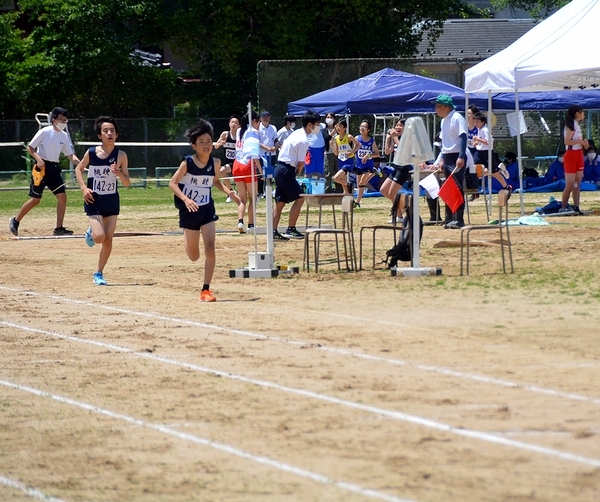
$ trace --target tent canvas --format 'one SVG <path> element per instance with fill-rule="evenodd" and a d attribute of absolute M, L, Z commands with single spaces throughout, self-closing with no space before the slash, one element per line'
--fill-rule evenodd
<path fill-rule="evenodd" d="M 432 103 L 439 94 L 447 94 L 452 97 L 456 105 L 464 107 L 464 90 L 446 82 L 388 68 L 379 71 L 352 81 L 293 102 L 288 103 L 288 113 L 292 115 L 301 115 L 310 108 L 324 115 L 329 112 L 340 114 L 378 114 L 407 112 L 412 113 L 434 113 L 434 107 Z"/>
<path fill-rule="evenodd" d="M 600 14 L 600 0 L 574 0 L 537 25 L 507 48 L 465 71 L 465 92 L 472 93 L 494 91 L 515 91 L 524 92 L 531 91 L 594 88 L 600 85 L 600 61 L 594 51 Z"/>

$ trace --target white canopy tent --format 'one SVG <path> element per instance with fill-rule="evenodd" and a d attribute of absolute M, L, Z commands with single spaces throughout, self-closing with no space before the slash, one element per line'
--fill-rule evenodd
<path fill-rule="evenodd" d="M 600 94 L 600 60 L 594 50 L 596 43 L 598 24 L 600 17 L 600 0 L 572 0 L 570 3 L 536 26 L 504 50 L 465 71 L 465 93 L 478 93 L 487 92 L 490 97 L 492 92 L 515 92 L 515 109 L 519 111 L 519 92 L 554 90 L 598 89 Z M 521 138 L 518 134 L 517 143 L 521 184 L 521 213 L 524 214 L 521 153 Z"/>

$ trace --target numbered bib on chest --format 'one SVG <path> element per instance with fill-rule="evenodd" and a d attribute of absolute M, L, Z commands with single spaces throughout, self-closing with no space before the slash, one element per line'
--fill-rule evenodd
<path fill-rule="evenodd" d="M 106 166 L 89 166 L 89 174 L 93 179 L 93 186 L 92 188 L 93 192 L 99 195 L 107 195 L 117 193 L 117 175 L 111 172 L 110 167 Z"/>
<path fill-rule="evenodd" d="M 357 151 L 357 155 L 359 159 L 368 158 L 370 158 L 372 154 L 372 151 L 370 150 L 364 149 L 360 149 Z"/>
<path fill-rule="evenodd" d="M 208 204 L 210 201 L 211 188 L 213 183 L 214 176 L 194 175 L 186 172 L 179 186 L 185 196 L 191 199 L 200 206 Z"/>

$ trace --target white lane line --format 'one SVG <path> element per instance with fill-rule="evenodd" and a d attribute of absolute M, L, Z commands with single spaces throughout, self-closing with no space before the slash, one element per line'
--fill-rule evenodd
<path fill-rule="evenodd" d="M 7 486 L 21 491 L 33 498 L 48 502 L 65 502 L 61 499 L 55 498 L 44 494 L 36 489 L 19 482 L 0 476 L 0 484 L 3 484 Z"/>
<path fill-rule="evenodd" d="M 261 464 L 323 484 L 331 485 L 341 489 L 369 497 L 392 502 L 411 502 L 407 499 L 403 499 L 378 491 L 342 481 L 338 481 L 317 473 L 266 457 L 250 453 L 229 445 L 175 430 L 167 426 L 149 422 L 130 416 L 118 413 L 86 403 L 75 400 L 30 387 L 25 386 L 5 380 L 0 380 L 0 385 L 17 390 L 30 393 L 37 396 L 51 399 L 60 403 L 69 405 L 114 419 L 124 421 L 130 424 L 147 428 L 172 436 L 182 440 L 210 447 L 225 453 Z"/>
<path fill-rule="evenodd" d="M 170 359 L 166 357 L 158 356 L 144 352 L 138 352 L 125 347 L 93 340 L 88 340 L 76 337 L 15 324 L 10 322 L 0 321 L 1 325 L 43 334 L 66 340 L 98 346 L 148 359 L 238 381 L 318 400 L 405 422 L 444 432 L 541 454 L 560 459 L 596 467 L 600 467 L 600 459 L 592 458 L 541 446 L 505 438 L 500 434 L 466 429 L 439 422 L 422 417 L 350 401 L 304 389 L 290 387 L 267 381 L 255 379 L 193 364 Z"/>
<path fill-rule="evenodd" d="M 388 358 L 332 347 L 314 344 L 314 343 L 281 338 L 268 335 L 189 320 L 171 317 L 153 313 L 129 310 L 80 300 L 28 291 L 0 286 L 0 290 L 4 290 L 48 298 L 62 302 L 78 304 L 97 309 L 103 309 L 143 317 L 185 324 L 192 326 L 227 332 L 243 336 L 299 346 L 311 345 L 320 350 L 393 365 L 409 367 L 429 372 L 437 373 L 457 378 L 471 380 L 493 385 L 524 390 L 535 393 L 566 399 L 600 405 L 600 399 L 574 393 L 569 393 L 510 381 L 481 375 L 466 373 L 442 367 L 411 363 L 401 360 Z M 377 322 L 370 320 L 364 320 L 370 322 Z"/>

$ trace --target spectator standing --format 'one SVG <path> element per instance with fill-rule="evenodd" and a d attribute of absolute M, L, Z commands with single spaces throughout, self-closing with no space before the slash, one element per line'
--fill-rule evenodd
<path fill-rule="evenodd" d="M 287 114 L 284 118 L 284 126 L 279 129 L 277 133 L 277 143 L 281 146 L 287 137 L 289 137 L 295 128 L 295 117 Z"/>
<path fill-rule="evenodd" d="M 585 115 L 582 107 L 578 105 L 571 105 L 568 109 L 565 117 L 564 142 L 566 150 L 564 158 L 565 188 L 562 195 L 562 204 L 559 212 L 569 212 L 568 203 L 571 193 L 573 197 L 573 210 L 578 214 L 583 214 L 579 207 L 580 199 L 580 185 L 583 177 L 584 169 L 584 161 L 583 152 L 587 150 L 589 146 L 588 141 L 583 137 L 579 122 L 585 119 Z"/>
<path fill-rule="evenodd" d="M 275 206 L 273 214 L 273 221 L 274 225 L 273 234 L 274 239 L 282 241 L 291 238 L 304 238 L 303 234 L 298 231 L 295 226 L 303 204 L 303 200 L 300 195 L 302 191 L 300 186 L 296 179 L 296 175 L 301 172 L 309 146 L 308 136 L 312 134 L 320 134 L 320 115 L 310 109 L 302 116 L 302 128 L 295 130 L 287 139 L 282 146 L 274 174 L 274 178 L 276 185 Z M 283 209 L 287 203 L 292 203 L 289 214 L 289 221 L 285 236 L 279 233 L 278 227 Z"/>
<path fill-rule="evenodd" d="M 338 163 L 338 157 L 333 151 L 330 144 L 332 139 L 337 135 L 335 127 L 336 121 L 336 117 L 334 113 L 328 112 L 325 118 L 325 127 L 322 131 L 324 135 L 325 145 L 325 162 L 324 171 L 326 182 L 326 193 L 330 193 L 335 192 L 335 183 L 332 179 L 339 170 Z"/>
<path fill-rule="evenodd" d="M 443 168 L 447 179 L 453 174 L 463 200 L 455 214 L 446 206 L 445 213 L 445 223 L 444 228 L 458 229 L 464 227 L 464 193 L 463 189 L 464 177 L 464 168 L 466 164 L 467 132 L 467 126 L 465 118 L 456 111 L 451 96 L 442 94 L 435 99 L 435 112 L 441 119 L 440 137 L 442 142 L 441 151 L 441 156 L 433 166 Z"/>
<path fill-rule="evenodd" d="M 65 131 L 68 121 L 68 111 L 61 107 L 55 107 L 50 114 L 51 124 L 39 130 L 30 142 L 27 148 L 29 153 L 37 163 L 32 170 L 32 178 L 30 183 L 29 198 L 22 206 L 17 215 L 9 219 L 9 229 L 14 236 L 18 235 L 18 229 L 21 221 L 30 211 L 40 203 L 45 188 L 48 187 L 55 196 L 57 201 L 57 209 L 56 226 L 53 233 L 55 236 L 72 235 L 73 231 L 67 229 L 63 226 L 66 209 L 67 198 L 64 181 L 62 177 L 59 162 L 61 153 L 66 156 L 77 166 L 81 160 L 75 155 L 69 136 Z"/>

